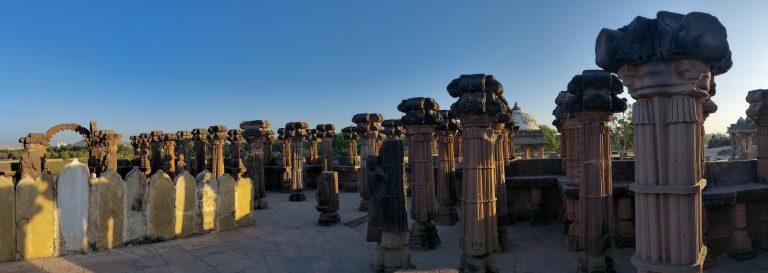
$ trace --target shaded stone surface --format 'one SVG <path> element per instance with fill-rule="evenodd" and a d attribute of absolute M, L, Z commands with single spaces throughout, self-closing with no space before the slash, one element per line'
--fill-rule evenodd
<path fill-rule="evenodd" d="M 8 178 L 4 176 L 0 176 L 0 263 L 14 260 L 16 249 L 15 204 L 15 194 L 13 182 Z"/>
<path fill-rule="evenodd" d="M 196 179 L 187 172 L 184 172 L 174 178 L 175 192 L 175 237 L 188 237 L 196 232 L 197 203 L 197 190 Z"/>
<path fill-rule="evenodd" d="M 126 243 L 143 238 L 147 236 L 147 221 L 146 210 L 148 203 L 148 181 L 143 171 L 138 167 L 134 167 L 126 176 L 126 203 L 125 223 L 126 227 L 125 232 L 125 239 Z"/>
<path fill-rule="evenodd" d="M 149 195 L 146 214 L 148 218 L 147 223 L 147 232 L 149 237 L 154 239 L 165 240 L 173 238 L 175 234 L 175 216 L 174 197 L 175 187 L 170 177 L 159 169 L 149 180 Z"/>
<path fill-rule="evenodd" d="M 319 225 L 327 226 L 339 223 L 341 219 L 338 213 L 339 206 L 338 173 L 331 171 L 323 171 L 317 178 L 316 200 L 317 200 L 316 210 L 321 213 L 318 220 Z"/>
<path fill-rule="evenodd" d="M 64 167 L 61 172 L 56 181 L 57 185 L 58 195 L 66 198 L 57 198 L 57 202 L 59 214 L 62 252 L 76 251 L 83 252 L 87 251 L 88 247 L 88 241 L 86 237 L 87 225 L 89 209 L 89 182 L 90 174 L 87 165 L 81 163 L 76 159 Z"/>
<path fill-rule="evenodd" d="M 229 230 L 235 228 L 235 192 L 236 182 L 232 177 L 226 174 L 217 178 L 218 182 L 217 192 L 216 221 L 216 229 L 220 231 Z"/>
<path fill-rule="evenodd" d="M 367 211 L 370 203 L 370 194 L 367 188 L 368 170 L 366 166 L 366 161 L 369 156 L 379 154 L 375 146 L 380 129 L 381 131 L 380 124 L 384 120 L 382 115 L 377 113 L 361 113 L 353 116 L 352 122 L 356 124 L 354 130 L 360 139 L 360 167 L 358 183 L 358 188 L 361 198 L 359 210 L 363 211 Z"/>
<path fill-rule="evenodd" d="M 90 205 L 88 234 L 90 243 L 94 244 L 96 249 L 110 249 L 123 245 L 125 202 L 125 181 L 115 172 L 111 169 L 108 169 L 96 178 L 92 177 L 90 181 Z"/>
<path fill-rule="evenodd" d="M 458 120 L 454 117 L 450 115 L 448 110 L 440 110 L 442 121 L 436 127 L 436 131 L 438 147 L 438 159 L 439 163 L 437 177 L 437 196 L 439 204 L 435 223 L 439 225 L 454 225 L 458 220 L 458 216 L 456 208 L 458 201 L 457 188 L 455 178 L 455 157 L 454 146 L 456 142 L 455 138 L 459 127 Z"/>

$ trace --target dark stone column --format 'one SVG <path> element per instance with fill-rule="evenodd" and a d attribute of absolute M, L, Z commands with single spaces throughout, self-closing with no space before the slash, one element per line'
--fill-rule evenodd
<path fill-rule="evenodd" d="M 360 165 L 360 170 L 358 184 L 361 197 L 361 200 L 359 208 L 360 211 L 368 211 L 370 200 L 370 194 L 367 189 L 367 176 L 366 159 L 371 155 L 377 155 L 378 153 L 375 148 L 376 139 L 380 130 L 380 124 L 383 120 L 383 115 L 376 113 L 361 113 L 353 116 L 352 120 L 356 125 L 355 130 L 360 137 L 360 156 L 361 160 Z"/>
<path fill-rule="evenodd" d="M 194 173 L 197 174 L 207 169 L 206 148 L 209 134 L 207 129 L 203 128 L 198 128 L 192 130 L 195 152 L 195 160 Z"/>
<path fill-rule="evenodd" d="M 266 209 L 268 205 L 264 198 L 266 195 L 266 184 L 264 171 L 264 167 L 266 163 L 266 146 L 271 146 L 271 137 L 274 137 L 274 132 L 269 130 L 271 123 L 266 120 L 253 120 L 240 123 L 240 128 L 244 130 L 243 134 L 250 147 L 250 154 L 248 162 L 248 174 L 254 184 L 254 205 L 255 209 Z"/>
<path fill-rule="evenodd" d="M 459 126 L 458 122 L 454 117 L 450 115 L 448 110 L 440 110 L 439 112 L 443 121 L 437 125 L 436 130 L 438 149 L 438 157 L 439 161 L 437 179 L 437 186 L 439 206 L 435 223 L 439 225 L 454 225 L 458 220 L 458 216 L 456 206 L 458 202 L 458 197 L 456 191 L 457 188 L 455 178 L 455 155 L 454 151 L 455 135 Z"/>
<path fill-rule="evenodd" d="M 305 122 L 291 122 L 286 124 L 285 129 L 285 137 L 290 138 L 291 150 L 290 149 L 291 172 L 291 194 L 288 201 L 305 201 L 306 199 L 305 195 L 303 192 L 304 188 L 303 173 L 303 165 L 304 157 L 303 153 L 304 149 L 304 140 L 307 135 L 308 124 Z"/>
<path fill-rule="evenodd" d="M 208 140 L 211 144 L 212 148 L 211 173 L 217 178 L 225 174 L 223 148 L 227 138 L 227 128 L 222 125 L 218 125 L 209 127 L 208 132 Z"/>

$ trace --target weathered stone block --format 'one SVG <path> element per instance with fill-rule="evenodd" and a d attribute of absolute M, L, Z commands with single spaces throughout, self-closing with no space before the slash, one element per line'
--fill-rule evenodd
<path fill-rule="evenodd" d="M 13 182 L 4 176 L 0 176 L 0 262 L 13 261 L 16 248 L 16 229 L 14 225 L 15 221 L 15 194 Z"/>
<path fill-rule="evenodd" d="M 233 229 L 235 226 L 235 193 L 236 181 L 230 176 L 225 174 L 217 179 L 219 184 L 217 194 L 216 221 L 216 226 L 217 230 L 222 231 Z"/>
<path fill-rule="evenodd" d="M 197 188 L 195 178 L 185 171 L 174 179 L 175 189 L 175 233 L 176 237 L 184 237 L 192 235 L 196 232 L 197 200 Z"/>
<path fill-rule="evenodd" d="M 196 182 L 197 180 L 197 200 L 198 202 L 196 212 L 197 210 L 197 232 L 209 232 L 215 229 L 216 223 L 217 192 L 219 183 L 217 179 L 214 178 L 212 173 L 206 170 L 197 175 Z"/>
<path fill-rule="evenodd" d="M 150 179 L 149 184 L 149 196 L 147 209 L 148 223 L 148 237 L 164 240 L 173 238 L 175 233 L 174 198 L 175 187 L 170 177 L 159 169 Z"/>
<path fill-rule="evenodd" d="M 253 225 L 253 220 L 251 217 L 252 209 L 254 208 L 253 203 L 253 191 L 254 193 L 253 181 L 249 178 L 242 177 L 238 180 L 236 184 L 235 192 L 235 222 L 237 227 L 243 227 Z"/>
<path fill-rule="evenodd" d="M 57 179 L 58 196 L 66 197 L 57 199 L 59 211 L 61 242 L 62 251 L 74 251 L 85 252 L 88 248 L 88 241 L 86 236 L 89 207 L 89 180 L 90 176 L 88 166 L 75 159 L 64 167 Z"/>
<path fill-rule="evenodd" d="M 89 205 L 90 209 L 89 216 L 89 241 L 94 244 L 95 249 L 110 249 L 122 245 L 123 241 L 125 202 L 125 182 L 116 172 L 111 169 L 107 169 L 100 177 L 92 177 L 90 181 L 90 188 Z"/>
<path fill-rule="evenodd" d="M 129 242 L 134 240 L 138 240 L 147 236 L 147 217 L 145 213 L 148 202 L 148 182 L 145 174 L 139 167 L 135 167 L 126 175 L 126 202 L 125 225 L 125 241 Z"/>
<path fill-rule="evenodd" d="M 55 245 L 56 235 L 55 207 L 53 185 L 53 179 L 49 173 L 43 173 L 36 179 L 26 176 L 16 184 L 16 213 L 15 217 L 16 229 L 16 246 L 21 259 L 31 259 L 54 256 L 56 249 Z"/>

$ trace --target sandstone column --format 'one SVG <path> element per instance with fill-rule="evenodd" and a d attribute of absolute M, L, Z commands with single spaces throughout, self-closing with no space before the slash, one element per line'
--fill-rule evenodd
<path fill-rule="evenodd" d="M 195 160 L 194 173 L 198 174 L 202 172 L 207 169 L 206 148 L 209 136 L 208 130 L 204 128 L 198 128 L 192 130 L 194 144 L 195 150 Z"/>
<path fill-rule="evenodd" d="M 255 209 L 265 209 L 269 206 L 264 199 L 266 196 L 266 186 L 264 172 L 264 167 L 266 163 L 265 146 L 271 146 L 270 136 L 274 137 L 274 132 L 269 130 L 271 123 L 266 120 L 243 121 L 239 126 L 244 130 L 243 134 L 250 146 L 249 174 L 254 184 L 254 205 Z"/>
<path fill-rule="evenodd" d="M 230 143 L 230 164 L 232 172 L 231 171 L 232 175 L 235 180 L 239 180 L 243 173 L 245 173 L 245 166 L 242 161 L 241 152 L 241 146 L 245 141 L 242 130 L 238 129 L 230 129 L 227 133 L 227 139 Z"/>
<path fill-rule="evenodd" d="M 447 88 L 450 95 L 459 99 L 451 107 L 451 111 L 455 113 L 461 121 L 463 134 L 464 156 L 463 185 L 461 197 L 459 244 L 462 250 L 461 267 L 461 272 L 498 272 L 498 267 L 494 252 L 496 252 L 498 246 L 495 184 L 496 184 L 494 155 L 493 150 L 496 135 L 491 127 L 492 122 L 497 118 L 498 114 L 504 114 L 509 109 L 504 105 L 503 94 L 503 87 L 492 75 L 477 74 L 473 75 L 463 75 L 451 82 Z"/>
<path fill-rule="evenodd" d="M 188 160 L 191 159 L 191 153 L 189 148 L 189 144 L 192 139 L 192 135 L 191 131 L 177 131 L 176 136 L 176 160 L 175 164 L 176 174 L 179 174 L 185 171 L 188 171 L 189 167 L 187 165 Z"/>
<path fill-rule="evenodd" d="M 507 251 L 511 249 L 511 243 L 506 236 L 506 230 L 505 225 L 509 224 L 509 219 L 508 200 L 506 186 L 506 174 L 505 172 L 507 159 L 506 158 L 506 137 L 504 133 L 505 129 L 505 124 L 513 120 L 512 113 L 509 112 L 497 115 L 491 127 L 494 131 L 495 137 L 494 149 L 493 150 L 494 154 L 496 185 L 497 207 L 497 222 L 498 226 L 497 230 L 499 238 L 499 250 L 503 251 Z M 538 210 L 533 213 L 541 212 L 541 202 L 538 202 Z"/>
<path fill-rule="evenodd" d="M 213 175 L 217 178 L 225 174 L 224 163 L 223 146 L 227 139 L 227 128 L 222 125 L 216 125 L 208 128 L 208 140 L 211 144 L 212 148 L 211 171 Z"/>
<path fill-rule="evenodd" d="M 756 253 L 752 246 L 752 241 L 749 236 L 747 230 L 747 216 L 746 203 L 741 202 L 734 204 L 731 208 L 731 215 L 730 215 L 732 227 L 728 255 L 739 261 L 744 261 L 755 257 Z"/>
<path fill-rule="evenodd" d="M 373 113 L 361 113 L 353 116 L 352 121 L 356 126 L 355 130 L 360 137 L 360 169 L 358 183 L 361 199 L 359 210 L 362 211 L 368 211 L 370 200 L 370 194 L 367 189 L 367 184 L 368 170 L 366 166 L 366 159 L 371 155 L 377 155 L 378 153 L 375 148 L 375 144 L 380 128 L 380 124 L 383 120 L 383 116 L 381 114 Z"/>
<path fill-rule="evenodd" d="M 141 154 L 140 147 L 140 141 L 138 137 L 139 136 L 134 135 L 133 136 L 129 136 L 130 143 L 134 153 L 133 155 L 133 159 L 131 161 L 131 165 L 134 166 L 138 166 L 140 163 Z"/>
<path fill-rule="evenodd" d="M 401 119 L 402 124 L 406 127 L 406 133 L 409 139 L 408 162 L 410 169 L 410 180 L 412 199 L 411 218 L 415 221 L 412 225 L 409 246 L 419 248 L 432 249 L 438 246 L 441 242 L 436 228 L 433 222 L 435 215 L 435 187 L 432 154 L 433 135 L 437 124 L 443 122 L 439 112 L 439 105 L 431 98 L 418 97 L 404 100 L 398 105 L 398 110 L 406 114 Z"/>
<path fill-rule="evenodd" d="M 318 142 L 319 138 L 317 134 L 318 134 L 318 130 L 316 129 L 306 129 L 307 133 L 306 140 L 308 143 L 308 149 L 309 147 L 308 156 L 309 154 L 307 163 L 310 164 L 314 164 L 319 160 L 318 151 Z"/>
<path fill-rule="evenodd" d="M 303 164 L 304 158 L 303 154 L 304 148 L 304 139 L 307 135 L 308 124 L 305 122 L 291 122 L 286 124 L 285 129 L 285 136 L 290 138 L 291 148 L 290 160 L 291 162 L 291 194 L 288 201 L 304 201 L 306 198 L 303 192 L 304 187 L 303 174 Z"/>
<path fill-rule="evenodd" d="M 176 174 L 176 155 L 175 146 L 176 148 L 177 135 L 172 133 L 167 133 L 163 135 L 162 141 L 163 151 L 164 151 L 163 158 L 163 171 L 170 175 L 172 174 Z"/>
<path fill-rule="evenodd" d="M 454 145 L 455 159 L 456 165 L 461 165 L 463 162 L 463 157 L 462 136 L 462 131 L 459 125 L 459 129 L 458 129 L 454 138 Z"/>
<path fill-rule="evenodd" d="M 394 272 L 401 269 L 413 268 L 410 262 L 410 257 L 407 245 L 409 241 L 409 234 L 406 207 L 405 187 L 403 178 L 405 174 L 404 169 L 403 144 L 401 138 L 403 131 L 399 120 L 387 120 L 382 123 L 387 138 L 382 144 L 380 155 L 368 157 L 366 166 L 369 170 L 368 175 L 368 180 L 371 198 L 370 214 L 366 239 L 369 242 L 377 242 L 373 264 L 375 269 L 380 272 Z"/>
<path fill-rule="evenodd" d="M 360 160 L 358 156 L 357 149 L 358 142 L 359 140 L 359 136 L 356 132 L 354 126 L 350 126 L 342 129 L 343 136 L 347 143 L 347 165 L 351 166 L 359 171 L 360 164 Z M 357 181 L 350 179 L 352 181 L 346 181 L 346 184 L 344 186 L 346 192 L 358 192 Z M 359 181 L 359 174 L 357 179 Z"/>
<path fill-rule="evenodd" d="M 581 155 L 582 163 L 580 167 L 582 176 L 579 185 L 579 237 L 585 249 L 582 255 L 580 266 L 585 266 L 588 272 L 603 272 L 612 271 L 613 262 L 608 250 L 612 238 L 613 218 L 612 174 L 611 165 L 611 140 L 609 124 L 613 113 L 626 111 L 626 99 L 621 99 L 616 96 L 623 91 L 623 87 L 618 78 L 609 72 L 598 70 L 586 70 L 581 74 L 575 76 L 568 85 L 568 91 L 572 96 L 568 102 L 567 110 L 572 116 L 574 121 L 579 122 L 581 142 L 575 144 L 581 146 Z"/>
<path fill-rule="evenodd" d="M 456 206 L 458 199 L 456 192 L 454 146 L 455 140 L 454 138 L 459 126 L 457 119 L 449 114 L 449 110 L 439 110 L 441 116 L 442 122 L 437 125 L 436 130 L 438 149 L 438 155 L 439 161 L 437 177 L 437 188 L 439 205 L 436 218 L 435 223 L 439 225 L 454 225 L 458 220 L 458 216 Z"/>
<path fill-rule="evenodd" d="M 754 122 L 757 128 L 756 139 L 757 137 L 757 151 L 756 155 L 757 161 L 757 175 L 759 183 L 768 184 L 768 89 L 761 89 L 759 90 L 753 90 L 749 92 L 746 98 L 750 105 L 746 113 Z M 763 249 L 768 249 L 768 202 L 761 203 L 760 221 L 761 225 L 758 245 Z"/>
<path fill-rule="evenodd" d="M 640 272 L 675 272 L 682 268 L 688 268 L 690 272 L 700 272 L 708 249 L 703 245 L 702 232 L 702 191 L 707 182 L 703 178 L 701 153 L 703 122 L 702 102 L 709 96 L 710 81 L 712 76 L 726 72 L 732 64 L 725 29 L 715 17 L 704 13 L 694 12 L 684 15 L 667 12 L 658 12 L 656 20 L 638 17 L 629 25 L 618 30 L 603 29 L 597 38 L 596 51 L 596 62 L 602 69 L 617 73 L 636 101 L 633 106 L 634 115 L 633 119 L 635 148 L 635 183 L 629 187 L 635 193 L 637 225 L 636 252 L 631 261 Z"/>
<path fill-rule="evenodd" d="M 162 151 L 163 146 L 162 145 L 164 134 L 162 131 L 151 131 L 149 134 L 149 139 L 150 143 L 149 143 L 151 150 L 151 160 L 150 165 L 151 163 L 150 169 L 153 171 L 161 170 L 163 166 Z"/>
<path fill-rule="evenodd" d="M 333 171 L 332 160 L 333 162 L 333 150 L 332 146 L 335 133 L 335 126 L 332 124 L 320 124 L 316 126 L 317 136 L 321 141 L 322 165 L 322 171 Z"/>
<path fill-rule="evenodd" d="M 318 224 L 326 226 L 336 224 L 340 222 L 340 218 L 337 212 L 339 208 L 338 181 L 338 174 L 332 170 L 332 144 L 335 133 L 335 126 L 332 124 L 319 124 L 316 128 L 316 136 L 321 139 L 323 169 L 317 180 L 317 189 L 316 194 L 317 204 L 316 209 L 321 213 L 318 220 Z"/>
<path fill-rule="evenodd" d="M 139 166 L 144 171 L 145 175 L 149 175 L 152 171 L 151 167 L 150 152 L 149 147 L 150 149 L 150 136 L 145 133 L 141 133 L 138 137 L 139 141 L 140 155 L 140 162 Z"/>
<path fill-rule="evenodd" d="M 46 150 L 49 144 L 45 134 L 37 133 L 31 133 L 24 137 L 20 138 L 18 142 L 22 143 L 26 153 L 21 155 L 20 167 L 21 173 L 19 178 L 23 178 L 25 176 L 30 176 L 33 180 L 41 174 L 44 168 Z"/>
<path fill-rule="evenodd" d="M 281 167 L 283 168 L 278 187 L 278 190 L 283 193 L 288 193 L 291 189 L 292 173 L 291 166 L 292 168 L 291 153 L 291 138 L 287 129 L 285 128 L 279 128 L 277 132 L 278 134 L 277 138 L 281 144 Z"/>

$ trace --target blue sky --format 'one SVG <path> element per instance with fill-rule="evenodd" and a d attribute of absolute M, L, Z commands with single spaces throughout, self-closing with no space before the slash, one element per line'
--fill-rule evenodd
<path fill-rule="evenodd" d="M 151 130 L 176 131 L 222 124 L 234 129 L 243 120 L 270 119 L 277 128 L 290 121 L 306 121 L 311 124 L 334 123 L 340 128 L 351 124 L 352 115 L 363 112 L 380 112 L 387 118 L 400 118 L 395 106 L 403 99 L 420 96 L 434 97 L 444 109 L 454 101 L 444 89 L 448 82 L 460 74 L 477 73 L 493 74 L 503 83 L 508 101 L 517 101 L 542 124 L 549 124 L 557 91 L 564 90 L 571 77 L 585 69 L 594 69 L 594 40 L 602 27 L 617 28 L 629 23 L 636 16 L 654 17 L 659 9 L 677 12 L 703 11 L 716 15 L 727 28 L 735 67 L 718 78 L 718 94 L 714 99 L 721 109 L 706 122 L 708 132 L 721 132 L 746 111 L 745 95 L 749 90 L 768 87 L 764 73 L 768 52 L 765 48 L 768 32 L 767 2 L 695 1 L 349 1 L 6 1 L 0 2 L 0 92 L 2 96 L 0 145 L 18 145 L 17 139 L 29 132 L 43 132 L 55 124 L 96 120 L 102 129 L 113 129 L 126 137 Z M 75 134 L 64 134 L 59 140 L 76 142 Z"/>

